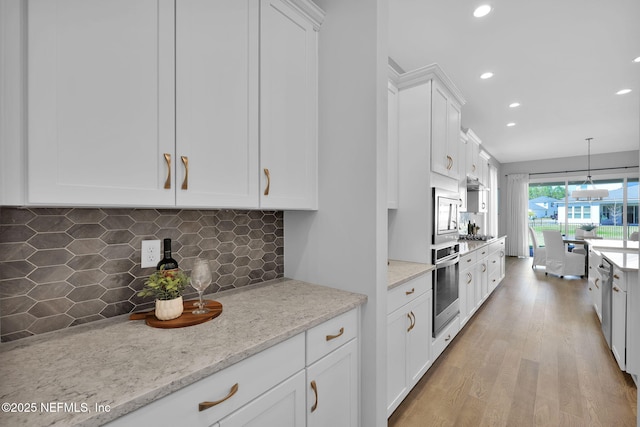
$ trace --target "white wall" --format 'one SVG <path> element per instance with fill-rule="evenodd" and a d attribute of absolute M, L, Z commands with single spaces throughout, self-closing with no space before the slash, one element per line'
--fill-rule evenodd
<path fill-rule="evenodd" d="M 285 212 L 285 276 L 368 295 L 368 302 L 363 306 L 361 350 L 361 426 L 386 427 L 386 323 L 387 259 L 387 0 L 317 0 L 317 4 L 327 13 L 320 32 L 319 43 L 319 206 L 318 212 Z"/>

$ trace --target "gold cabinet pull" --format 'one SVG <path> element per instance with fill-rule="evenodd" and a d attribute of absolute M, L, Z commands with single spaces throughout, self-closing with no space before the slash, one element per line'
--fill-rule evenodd
<path fill-rule="evenodd" d="M 449 333 L 446 339 L 445 337 L 445 342 L 450 340 L 451 339 L 451 335 Z"/>
<path fill-rule="evenodd" d="M 474 164 L 472 164 L 472 172 L 475 172 L 476 170 L 476 165 Z"/>
<path fill-rule="evenodd" d="M 167 165 L 167 177 L 164 185 L 164 189 L 170 189 L 171 187 L 171 154 L 167 153 L 164 153 L 164 157 Z"/>
<path fill-rule="evenodd" d="M 186 156 L 181 156 L 181 159 L 183 164 L 185 168 L 185 174 L 183 182 L 181 188 L 183 190 L 187 190 L 188 188 L 188 182 L 189 168 L 188 157 Z"/>
<path fill-rule="evenodd" d="M 266 176 L 267 180 L 267 182 L 266 187 L 264 191 L 264 195 L 267 196 L 269 195 L 270 185 L 270 173 L 268 168 L 264 168 L 264 172 Z"/>
<path fill-rule="evenodd" d="M 327 335 L 326 337 L 326 341 L 329 341 L 339 337 L 344 334 L 344 327 L 341 327 L 338 334 L 334 335 Z"/>
<path fill-rule="evenodd" d="M 310 384 L 312 389 L 313 389 L 315 397 L 315 401 L 311 409 L 311 412 L 313 412 L 317 409 L 318 403 L 318 396 L 317 385 L 315 381 L 316 380 L 312 380 Z"/>
<path fill-rule="evenodd" d="M 601 279 L 597 278 L 596 278 L 594 283 L 597 289 L 598 288 L 599 290 L 598 281 Z"/>
<path fill-rule="evenodd" d="M 616 279 L 620 279 L 620 277 L 616 274 L 615 274 L 612 276 Z"/>
<path fill-rule="evenodd" d="M 209 401 L 202 402 L 198 405 L 199 411 L 203 411 L 219 404 L 227 400 L 233 396 L 238 390 L 239 388 L 239 384 L 237 383 L 232 386 L 228 395 L 222 399 L 217 401 L 207 402 Z"/>
<path fill-rule="evenodd" d="M 415 292 L 415 288 L 413 288 L 409 291 L 404 292 L 407 294 L 405 295 L 410 295 L 414 293 Z"/>
<path fill-rule="evenodd" d="M 415 315 L 411 310 L 411 312 L 407 314 L 408 317 L 410 321 L 411 322 L 409 327 L 407 330 L 407 332 L 409 332 L 414 328 L 416 323 L 415 320 Z"/>
<path fill-rule="evenodd" d="M 487 271 L 487 267 L 485 263 L 483 263 L 482 266 L 482 272 L 486 272 Z"/>
<path fill-rule="evenodd" d="M 472 260 L 470 258 L 465 261 L 470 262 L 472 261 Z"/>
<path fill-rule="evenodd" d="M 472 281 L 472 274 L 468 272 L 467 274 L 468 280 L 467 279 L 467 284 L 470 284 Z"/>
<path fill-rule="evenodd" d="M 620 292 L 620 289 L 614 286 L 613 289 L 613 291 L 618 292 Z"/>
<path fill-rule="evenodd" d="M 448 155 L 446 156 L 447 160 L 447 164 L 446 169 L 450 171 L 453 165 L 453 158 L 450 156 Z"/>

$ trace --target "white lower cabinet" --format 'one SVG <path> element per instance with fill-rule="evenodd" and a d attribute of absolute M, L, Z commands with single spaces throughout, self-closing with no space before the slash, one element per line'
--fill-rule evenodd
<path fill-rule="evenodd" d="M 307 331 L 269 348 L 210 376 L 157 400 L 107 424 L 111 427 L 138 425 L 171 426 L 183 425 L 223 427 L 252 426 L 256 427 L 359 426 L 359 397 L 358 308 L 327 321 Z"/>
<path fill-rule="evenodd" d="M 293 427 L 305 425 L 305 373 L 301 371 L 292 377 L 220 421 L 219 427 L 262 427 L 266 426 Z"/>
<path fill-rule="evenodd" d="M 339 426 L 350 427 L 358 427 L 358 355 L 357 340 L 353 339 L 328 355 L 307 367 L 307 427 Z"/>
<path fill-rule="evenodd" d="M 392 295 L 404 294 L 409 298 L 408 302 L 390 313 L 387 319 L 387 413 L 389 417 L 431 365 L 432 307 L 433 309 L 432 291 L 430 287 L 430 275 L 425 275 L 407 283 L 402 287 L 390 291 L 390 300 Z"/>
<path fill-rule="evenodd" d="M 626 370 L 626 352 L 627 330 L 627 288 L 625 280 L 625 275 L 615 267 L 613 270 L 613 277 L 611 301 L 611 326 L 612 330 L 611 337 L 611 350 L 621 370 Z"/>

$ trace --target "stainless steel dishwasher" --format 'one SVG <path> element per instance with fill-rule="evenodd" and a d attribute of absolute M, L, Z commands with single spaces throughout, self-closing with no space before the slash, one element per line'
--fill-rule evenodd
<path fill-rule="evenodd" d="M 602 321 L 601 326 L 608 346 L 611 350 L 612 320 L 611 318 L 612 314 L 612 295 L 613 273 L 613 267 L 606 259 L 602 258 L 601 264 L 597 266 L 602 278 Z"/>

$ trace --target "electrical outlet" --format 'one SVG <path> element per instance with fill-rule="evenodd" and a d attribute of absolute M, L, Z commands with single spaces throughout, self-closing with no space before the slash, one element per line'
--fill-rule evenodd
<path fill-rule="evenodd" d="M 160 240 L 143 240 L 141 243 L 141 267 L 143 268 L 156 267 L 161 258 L 160 256 L 161 248 L 161 244 Z"/>

